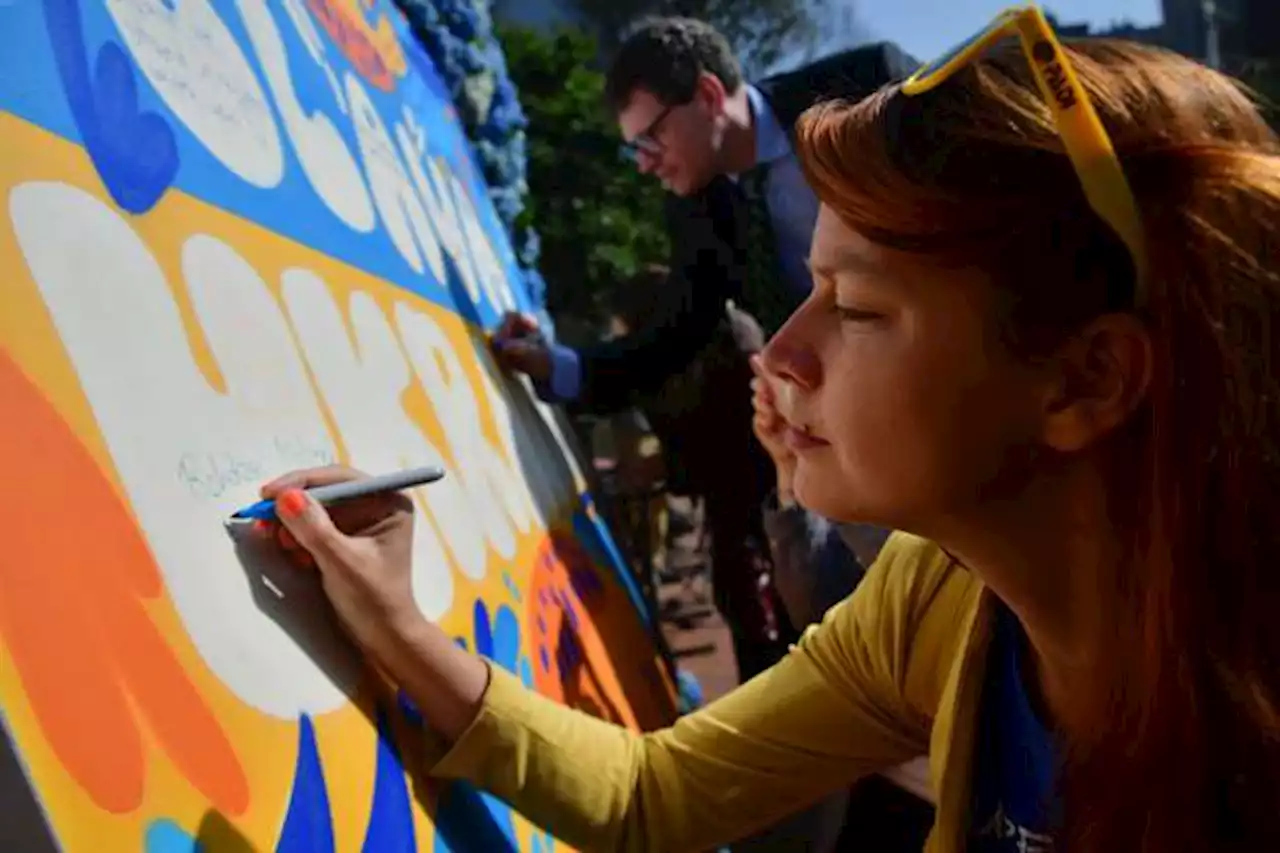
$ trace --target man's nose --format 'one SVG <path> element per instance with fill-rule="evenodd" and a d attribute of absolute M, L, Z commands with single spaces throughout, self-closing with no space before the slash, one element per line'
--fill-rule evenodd
<path fill-rule="evenodd" d="M 649 174 L 656 171 L 660 163 L 660 156 L 656 153 L 642 149 L 637 152 L 636 159 L 637 168 L 641 174 Z"/>

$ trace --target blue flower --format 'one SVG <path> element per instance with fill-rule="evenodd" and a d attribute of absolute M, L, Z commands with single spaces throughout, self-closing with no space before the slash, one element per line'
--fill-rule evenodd
<path fill-rule="evenodd" d="M 467 135 L 476 148 L 477 158 L 489 189 L 489 195 L 498 216 L 506 230 L 536 308 L 544 306 L 545 284 L 536 268 L 540 247 L 536 234 L 526 226 L 517 226 L 527 195 L 527 146 L 524 131 L 529 123 L 521 105 L 518 90 L 510 78 L 502 47 L 494 36 L 488 0 L 397 0 L 416 38 L 435 65 L 453 99 Z M 467 85 L 474 78 L 490 74 L 493 79 L 492 93 L 487 105 L 475 100 Z"/>

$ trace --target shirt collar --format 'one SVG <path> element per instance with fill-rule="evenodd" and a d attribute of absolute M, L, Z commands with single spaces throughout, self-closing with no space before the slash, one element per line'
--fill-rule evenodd
<path fill-rule="evenodd" d="M 756 143 L 756 165 L 773 162 L 791 153 L 791 146 L 786 132 L 761 91 L 751 84 L 746 84 L 747 94 L 754 120 Z"/>

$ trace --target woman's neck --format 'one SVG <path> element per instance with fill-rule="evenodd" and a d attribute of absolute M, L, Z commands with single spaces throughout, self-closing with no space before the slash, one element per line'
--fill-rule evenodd
<path fill-rule="evenodd" d="M 934 538 L 988 586 L 1016 615 L 1028 639 L 1034 664 L 1039 700 L 1057 726 L 1067 722 L 1073 689 L 1096 668 L 1107 641 L 1107 626 L 1112 616 L 1106 612 L 1104 586 L 1113 580 L 1122 558 L 1121 543 L 1108 516 L 1105 489 L 1097 471 L 1070 471 L 1036 484 L 1015 498 L 984 506 L 971 518 L 946 525 L 954 529 Z"/>

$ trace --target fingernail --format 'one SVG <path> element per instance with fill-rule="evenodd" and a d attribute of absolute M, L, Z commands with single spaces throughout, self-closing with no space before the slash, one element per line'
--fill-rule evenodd
<path fill-rule="evenodd" d="M 288 489 L 277 498 L 277 510 L 284 518 L 295 518 L 301 516 L 307 508 L 309 502 L 307 497 L 300 489 Z"/>

